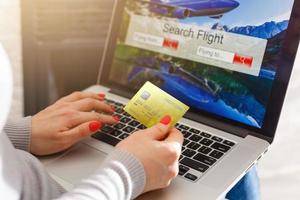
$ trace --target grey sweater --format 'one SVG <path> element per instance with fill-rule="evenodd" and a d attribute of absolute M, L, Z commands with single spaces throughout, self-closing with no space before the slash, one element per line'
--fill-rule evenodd
<path fill-rule="evenodd" d="M 1 196 L 7 199 L 41 200 L 52 199 L 59 199 L 63 200 L 70 199 L 76 199 L 89 200 L 93 199 L 102 200 L 122 200 L 135 198 L 143 191 L 145 184 L 145 175 L 142 163 L 131 154 L 127 152 L 116 150 L 112 153 L 95 173 L 83 181 L 71 191 L 67 192 L 49 176 L 43 166 L 36 157 L 27 152 L 29 151 L 31 128 L 31 117 L 14 120 L 14 123 L 8 122 L 4 129 L 4 133 L 0 134 L 0 186 Z"/>

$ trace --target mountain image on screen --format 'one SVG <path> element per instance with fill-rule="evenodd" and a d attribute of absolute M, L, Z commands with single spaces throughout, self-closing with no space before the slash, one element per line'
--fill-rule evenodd
<path fill-rule="evenodd" d="M 275 22 L 273 21 L 264 23 L 264 24 L 257 26 L 249 26 L 251 25 L 245 26 L 239 26 L 231 28 L 225 25 L 221 25 L 220 23 L 215 23 L 211 28 L 215 30 L 223 30 L 229 32 L 245 35 L 250 36 L 256 37 L 264 39 L 269 39 L 286 30 L 288 26 L 289 20 L 285 20 L 281 22 Z"/>

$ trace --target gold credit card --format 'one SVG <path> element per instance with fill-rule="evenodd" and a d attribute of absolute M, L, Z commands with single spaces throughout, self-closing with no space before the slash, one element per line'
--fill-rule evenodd
<path fill-rule="evenodd" d="M 166 114 L 172 117 L 171 126 L 174 126 L 182 117 L 187 111 L 189 107 L 173 97 L 156 86 L 148 81 L 142 87 L 135 95 L 127 104 L 124 109 L 128 113 L 138 121 L 147 127 L 151 127 L 156 124 L 160 122 L 160 121 Z"/>

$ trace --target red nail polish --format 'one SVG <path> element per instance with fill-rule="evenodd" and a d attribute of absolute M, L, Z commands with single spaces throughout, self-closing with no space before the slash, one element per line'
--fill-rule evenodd
<path fill-rule="evenodd" d="M 118 122 L 120 121 L 120 118 L 117 116 L 113 116 L 114 120 Z"/>
<path fill-rule="evenodd" d="M 115 108 L 112 104 L 111 106 L 111 110 L 112 109 L 114 113 L 116 109 Z"/>
<path fill-rule="evenodd" d="M 101 98 L 105 98 L 105 94 L 104 93 L 100 93 L 97 95 Z"/>
<path fill-rule="evenodd" d="M 102 123 L 98 121 L 93 121 L 95 122 L 91 122 L 89 125 L 89 128 L 91 132 L 95 132 L 96 131 L 102 127 Z"/>
<path fill-rule="evenodd" d="M 165 124 L 163 125 L 168 125 L 171 121 L 171 116 L 167 115 L 163 117 L 160 121 L 160 123 Z"/>

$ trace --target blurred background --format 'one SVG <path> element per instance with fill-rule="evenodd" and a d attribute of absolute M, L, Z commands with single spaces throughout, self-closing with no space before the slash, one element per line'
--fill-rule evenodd
<path fill-rule="evenodd" d="M 113 0 L 0 0 L 0 42 L 4 47 L 9 56 L 13 67 L 14 77 L 14 91 L 13 104 L 10 117 L 13 118 L 17 116 L 31 115 L 44 108 L 58 98 L 75 90 L 79 90 L 96 83 L 97 72 L 100 62 L 105 39 L 108 28 L 113 2 Z M 261 180 L 262 200 L 282 199 L 295 200 L 300 198 L 300 150 L 299 146 L 300 140 L 300 92 L 300 52 L 297 59 L 282 114 L 275 140 L 269 152 L 260 162 L 258 166 Z"/>

